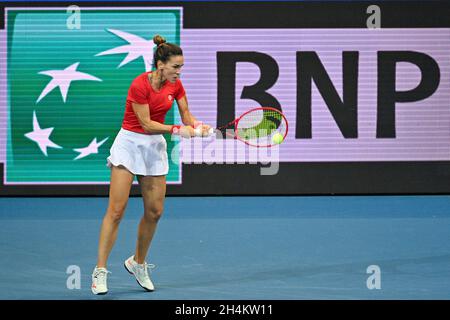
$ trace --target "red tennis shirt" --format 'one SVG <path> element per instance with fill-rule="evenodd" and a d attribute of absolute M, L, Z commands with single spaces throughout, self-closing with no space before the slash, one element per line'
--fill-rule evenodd
<path fill-rule="evenodd" d="M 178 100 L 185 96 L 185 91 L 180 80 L 178 79 L 173 83 L 166 81 L 159 91 L 155 91 L 151 85 L 148 77 L 151 72 L 145 72 L 134 79 L 129 89 L 126 103 L 126 107 L 123 121 L 122 128 L 131 131 L 141 133 L 145 133 L 145 132 L 132 108 L 132 102 L 140 104 L 148 104 L 150 113 L 151 120 L 161 123 L 164 123 L 166 114 L 169 111 L 173 104 L 174 100 Z"/>

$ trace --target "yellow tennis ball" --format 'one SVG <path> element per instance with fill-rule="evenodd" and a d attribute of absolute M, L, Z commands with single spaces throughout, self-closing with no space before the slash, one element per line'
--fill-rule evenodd
<path fill-rule="evenodd" d="M 278 133 L 275 133 L 272 137 L 272 141 L 274 144 L 278 144 L 282 143 L 284 139 L 282 134 Z"/>

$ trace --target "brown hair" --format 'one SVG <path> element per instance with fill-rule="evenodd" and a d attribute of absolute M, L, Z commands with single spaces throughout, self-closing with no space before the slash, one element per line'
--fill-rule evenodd
<path fill-rule="evenodd" d="M 153 38 L 153 42 L 157 45 L 155 52 L 154 53 L 153 65 L 155 69 L 157 66 L 157 62 L 161 60 L 164 64 L 165 63 L 169 60 L 171 56 L 183 55 L 182 49 L 178 46 L 178 45 L 166 42 L 165 38 L 159 35 L 155 35 Z"/>

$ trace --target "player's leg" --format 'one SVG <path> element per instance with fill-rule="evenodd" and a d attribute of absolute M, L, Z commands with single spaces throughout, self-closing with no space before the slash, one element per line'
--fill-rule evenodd
<path fill-rule="evenodd" d="M 144 263 L 147 253 L 156 230 L 157 224 L 163 212 L 164 202 L 166 191 L 166 176 L 142 176 L 138 178 L 141 188 L 144 204 L 144 214 L 140 222 L 138 230 L 138 235 L 136 247 L 135 260 L 140 264 Z"/>
<path fill-rule="evenodd" d="M 107 260 L 116 239 L 119 225 L 124 213 L 128 200 L 131 187 L 134 177 L 134 175 L 123 167 L 111 166 L 111 178 L 109 196 L 109 204 L 101 226 L 100 236 L 98 250 L 98 257 L 97 264 L 92 273 L 92 281 L 91 290 L 94 294 L 103 295 L 108 292 L 107 281 L 107 275 L 109 272 L 106 268 Z"/>
<path fill-rule="evenodd" d="M 134 275 L 139 285 L 147 291 L 154 291 L 154 286 L 148 274 L 148 267 L 152 267 L 155 265 L 148 265 L 145 261 L 146 256 L 156 230 L 157 224 L 162 214 L 166 189 L 166 180 L 165 176 L 138 176 L 139 181 L 144 202 L 144 214 L 140 222 L 138 229 L 138 234 L 135 254 L 128 258 L 124 264 L 129 273 Z"/>
<path fill-rule="evenodd" d="M 107 260 L 117 237 L 118 230 L 120 222 L 124 214 L 128 201 L 130 191 L 134 177 L 132 173 L 122 166 L 111 166 L 111 178 L 109 194 L 109 202 L 107 210 L 102 223 L 99 242 L 97 267 L 106 267 Z"/>

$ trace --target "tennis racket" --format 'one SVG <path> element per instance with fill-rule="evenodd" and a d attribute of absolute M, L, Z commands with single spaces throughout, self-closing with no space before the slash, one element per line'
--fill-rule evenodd
<path fill-rule="evenodd" d="M 239 140 L 250 146 L 259 147 L 271 147 L 279 144 L 286 138 L 288 131 L 288 122 L 285 116 L 277 109 L 270 107 L 260 107 L 249 110 L 234 120 L 223 126 L 219 127 L 215 130 L 211 128 L 208 135 L 221 132 L 223 138 L 226 135 Z"/>

